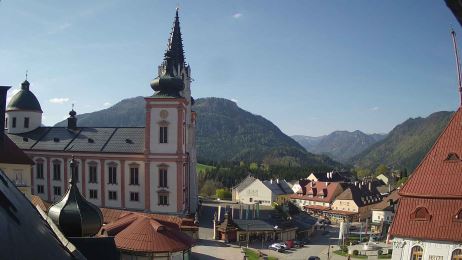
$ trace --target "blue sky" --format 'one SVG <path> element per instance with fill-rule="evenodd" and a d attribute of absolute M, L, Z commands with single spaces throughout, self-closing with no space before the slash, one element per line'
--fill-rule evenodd
<path fill-rule="evenodd" d="M 426 116 L 433 112 L 456 109 L 459 104 L 453 53 L 450 35 L 451 25 L 462 35 L 462 29 L 442 0 L 386 1 L 247 1 L 200 0 L 190 1 L 103 1 L 1 0 L 0 5 L 0 85 L 13 85 L 17 90 L 29 69 L 29 81 L 44 110 L 44 124 L 51 125 L 65 118 L 74 102 L 78 113 L 96 111 L 112 105 L 125 98 L 151 95 L 150 80 L 154 78 L 164 53 L 176 6 L 180 3 L 180 18 L 187 61 L 191 66 L 194 80 L 192 92 L 195 98 L 214 96 L 236 100 L 239 106 L 253 113 L 262 115 L 280 127 L 287 134 L 323 135 L 336 130 L 361 130 L 368 133 L 387 132 L 409 117 Z"/>

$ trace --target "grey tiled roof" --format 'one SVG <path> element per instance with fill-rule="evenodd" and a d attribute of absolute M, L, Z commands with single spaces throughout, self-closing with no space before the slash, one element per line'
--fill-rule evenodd
<path fill-rule="evenodd" d="M 266 180 L 262 183 L 267 187 L 276 195 L 292 194 L 294 193 L 292 189 L 289 186 L 286 181 L 282 180 L 276 181 L 277 180 L 270 181 Z"/>
<path fill-rule="evenodd" d="M 257 179 L 250 175 L 249 174 L 246 178 L 233 188 L 236 190 L 239 192 L 240 192 L 247 187 Z"/>
<path fill-rule="evenodd" d="M 33 131 L 27 133 L 17 134 L 7 134 L 16 145 L 22 149 L 29 150 L 68 151 L 69 152 L 93 152 L 128 153 L 144 153 L 144 127 L 103 127 L 99 128 L 89 127 L 83 127 L 76 130 L 71 130 L 64 127 L 41 127 Z"/>

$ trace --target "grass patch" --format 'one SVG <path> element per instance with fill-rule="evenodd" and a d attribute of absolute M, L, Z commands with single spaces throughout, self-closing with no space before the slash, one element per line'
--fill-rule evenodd
<path fill-rule="evenodd" d="M 378 259 L 391 259 L 392 257 L 392 255 L 390 254 L 386 255 L 380 255 L 379 254 Z"/>
<path fill-rule="evenodd" d="M 338 255 L 347 257 L 348 255 L 348 253 L 346 252 L 344 252 L 340 250 L 335 250 L 337 251 L 332 252 Z M 368 257 L 369 256 L 362 255 L 358 255 L 356 256 L 352 255 L 349 257 L 353 258 L 362 259 L 367 259 Z"/>
<path fill-rule="evenodd" d="M 257 260 L 261 259 L 258 252 L 247 248 L 243 248 L 244 253 L 245 251 L 245 255 L 246 255 L 248 260 Z M 267 260 L 277 260 L 278 258 L 272 256 L 268 256 Z"/>
<path fill-rule="evenodd" d="M 216 167 L 208 165 L 197 163 L 196 165 L 196 169 L 197 173 L 205 173 L 206 170 L 212 170 L 216 168 Z"/>

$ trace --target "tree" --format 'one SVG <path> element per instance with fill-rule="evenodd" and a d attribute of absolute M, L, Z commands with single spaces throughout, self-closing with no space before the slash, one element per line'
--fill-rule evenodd
<path fill-rule="evenodd" d="M 367 176 L 370 176 L 371 174 L 371 170 L 367 168 L 359 168 L 355 171 L 356 173 L 358 178 L 363 178 Z"/>
<path fill-rule="evenodd" d="M 222 188 L 216 190 L 216 197 L 222 199 L 230 199 L 232 198 L 232 194 L 231 193 L 228 189 Z"/>
<path fill-rule="evenodd" d="M 378 176 L 382 174 L 385 175 L 389 172 L 389 170 L 387 166 L 383 164 L 381 164 L 376 168 L 375 172 L 375 176 Z"/>
<path fill-rule="evenodd" d="M 221 183 L 218 182 L 214 180 L 210 180 L 210 178 L 208 181 L 207 179 L 200 190 L 200 194 L 204 196 L 209 196 L 209 197 L 215 194 L 217 187 L 221 187 Z"/>

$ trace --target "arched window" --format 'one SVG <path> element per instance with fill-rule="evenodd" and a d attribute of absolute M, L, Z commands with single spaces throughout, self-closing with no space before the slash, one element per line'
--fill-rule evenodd
<path fill-rule="evenodd" d="M 453 251 L 452 255 L 451 260 L 462 260 L 462 249 L 457 249 Z"/>
<path fill-rule="evenodd" d="M 411 250 L 411 256 L 410 260 L 422 260 L 423 258 L 423 248 L 419 246 L 414 246 Z"/>

